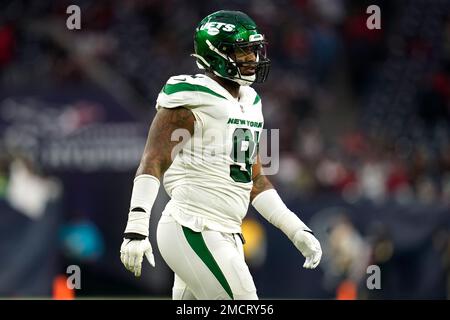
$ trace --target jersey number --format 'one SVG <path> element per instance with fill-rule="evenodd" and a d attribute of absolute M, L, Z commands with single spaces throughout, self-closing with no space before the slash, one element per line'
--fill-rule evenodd
<path fill-rule="evenodd" d="M 255 138 L 251 131 L 252 130 L 239 128 L 234 131 L 232 136 L 233 144 L 232 150 L 230 155 L 233 161 L 237 163 L 230 165 L 230 176 L 235 182 L 239 182 L 246 183 L 251 182 L 252 178 L 252 166 L 258 139 L 259 137 L 259 132 L 255 130 Z"/>

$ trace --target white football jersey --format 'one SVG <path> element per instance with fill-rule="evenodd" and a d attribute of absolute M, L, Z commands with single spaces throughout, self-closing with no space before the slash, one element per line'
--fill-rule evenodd
<path fill-rule="evenodd" d="M 253 186 L 251 168 L 256 158 L 258 142 L 263 128 L 263 118 L 260 98 L 254 89 L 248 86 L 241 86 L 237 100 L 217 82 L 203 74 L 183 75 L 171 77 L 164 86 L 157 99 L 156 109 L 183 107 L 191 110 L 196 120 L 194 135 L 175 157 L 172 164 L 164 175 L 164 186 L 171 199 L 162 214 L 173 216 L 179 223 L 196 231 L 202 231 L 206 228 L 223 232 L 241 232 L 241 222 L 247 212 L 250 198 L 250 192 Z M 180 142 L 179 133 L 173 133 L 173 139 Z"/>

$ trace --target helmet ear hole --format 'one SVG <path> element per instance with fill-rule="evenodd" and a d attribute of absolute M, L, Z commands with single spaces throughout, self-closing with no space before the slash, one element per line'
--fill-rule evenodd
<path fill-rule="evenodd" d="M 206 55 L 205 59 L 206 57 L 207 61 L 209 61 L 212 66 L 216 66 L 221 64 L 222 61 L 218 59 L 213 55 Z"/>
<path fill-rule="evenodd" d="M 237 72 L 237 67 L 236 67 L 230 63 L 228 63 L 226 67 L 226 71 L 228 75 L 232 77 L 236 76 Z"/>

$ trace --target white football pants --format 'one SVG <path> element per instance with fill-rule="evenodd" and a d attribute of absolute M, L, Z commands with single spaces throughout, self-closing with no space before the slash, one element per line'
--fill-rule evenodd
<path fill-rule="evenodd" d="M 234 299 L 253 300 L 258 299 L 254 282 L 244 258 L 243 247 L 240 237 L 236 234 L 223 233 L 210 230 L 206 230 L 202 232 L 195 232 L 188 228 L 181 225 L 170 216 L 163 215 L 158 223 L 157 236 L 158 247 L 162 256 L 175 275 L 172 298 L 176 300 L 189 300 L 198 299 L 202 300 L 223 299 Z"/>

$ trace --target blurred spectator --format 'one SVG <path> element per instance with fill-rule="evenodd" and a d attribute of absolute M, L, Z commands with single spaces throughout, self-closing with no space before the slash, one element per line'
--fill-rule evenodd
<path fill-rule="evenodd" d="M 0 71 L 11 62 L 14 56 L 15 39 L 14 30 L 10 25 L 6 24 L 4 25 L 0 25 Z"/>

